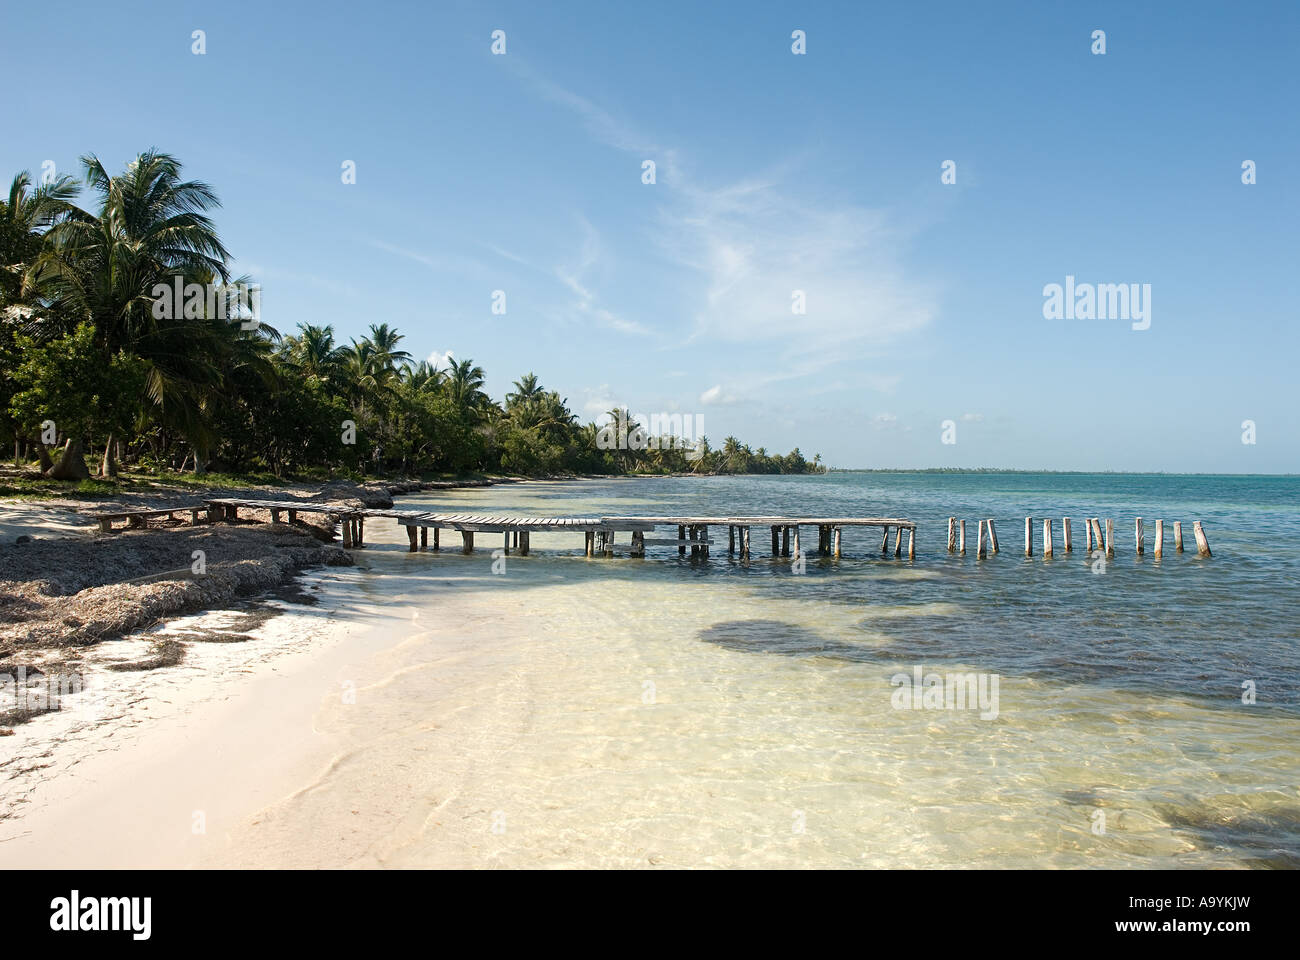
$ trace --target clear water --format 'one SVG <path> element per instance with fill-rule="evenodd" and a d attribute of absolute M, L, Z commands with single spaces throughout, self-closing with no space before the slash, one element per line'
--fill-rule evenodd
<path fill-rule="evenodd" d="M 401 528 L 372 520 L 362 558 L 372 597 L 435 620 L 452 600 L 480 613 L 445 628 L 474 638 L 451 655 L 445 645 L 412 648 L 384 692 L 393 730 L 414 731 L 421 711 L 451 717 L 427 692 L 440 682 L 472 723 L 455 724 L 456 784 L 440 788 L 439 816 L 390 843 L 380 861 L 388 864 L 766 866 L 1300 866 L 1300 702 L 1296 664 L 1300 477 L 839 473 L 820 477 L 664 478 L 498 486 L 400 498 L 398 507 L 521 515 L 752 514 L 903 516 L 919 523 L 916 562 L 880 556 L 880 532 L 846 530 L 841 560 L 810 557 L 802 574 L 770 556 L 768 529 L 755 529 L 751 563 L 727 557 L 725 528 L 715 530 L 712 558 L 695 562 L 659 545 L 643 560 L 628 558 L 625 534 L 614 558 L 584 558 L 582 534 L 534 534 L 530 557 L 492 558 L 501 537 L 479 533 L 474 555 L 459 553 L 459 535 L 444 533 L 441 553 L 407 554 Z M 961 709 L 898 709 L 891 677 L 973 671 L 999 678 L 997 718 Z M 1101 573 L 1084 551 L 1084 517 L 1115 518 L 1116 556 Z M 409 750 L 380 779 L 406 790 L 433 733 L 407 732 Z M 996 518 L 1002 553 L 983 561 L 974 558 L 975 526 L 982 517 Z M 968 556 L 946 553 L 946 520 L 967 518 Z M 1191 521 L 1204 520 L 1214 557 L 1196 557 Z M 1056 518 L 1056 557 L 1043 559 L 1041 517 Z M 1134 556 L 1133 517 L 1146 520 L 1147 554 Z M 1166 520 L 1165 557 L 1152 557 L 1155 519 Z M 1034 516 L 1035 557 L 1023 556 L 1023 519 Z M 1060 549 L 1062 516 L 1073 517 L 1074 554 Z M 1172 552 L 1174 519 L 1183 520 L 1187 552 Z M 1246 682 L 1253 684 L 1256 703 L 1242 702 Z"/>

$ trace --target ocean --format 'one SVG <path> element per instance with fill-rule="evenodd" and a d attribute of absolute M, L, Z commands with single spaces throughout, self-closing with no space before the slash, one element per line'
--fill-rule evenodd
<path fill-rule="evenodd" d="M 499 554 L 500 536 L 479 533 L 474 554 L 461 554 L 459 535 L 443 531 L 441 552 L 408 553 L 405 532 L 391 520 L 370 521 L 356 577 L 367 602 L 403 619 L 441 623 L 442 638 L 406 644 L 375 715 L 393 755 L 372 750 L 369 770 L 337 771 L 336 796 L 372 778 L 421 799 L 430 812 L 389 842 L 378 862 L 404 867 L 450 863 L 485 866 L 1300 867 L 1300 699 L 1297 686 L 1300 477 L 1002 473 L 972 474 L 836 472 L 828 475 L 613 479 L 458 489 L 398 498 L 397 508 L 517 515 L 771 515 L 904 517 L 918 523 L 916 561 L 880 556 L 880 530 L 845 530 L 842 558 L 772 559 L 768 528 L 754 529 L 750 562 L 727 556 L 726 528 L 714 528 L 711 558 L 694 561 L 661 544 L 632 559 L 623 534 L 613 558 L 583 556 L 582 534 L 534 534 L 528 557 Z M 1105 564 L 1085 554 L 1083 520 L 1114 518 L 1116 556 Z M 997 521 L 1001 552 L 983 561 L 974 556 L 978 519 Z M 423 795 L 421 756 L 429 750 L 456 755 Z M 946 553 L 947 517 L 967 519 L 967 556 Z M 1203 520 L 1214 557 L 1199 559 L 1190 530 Z M 1042 518 L 1055 517 L 1055 557 L 1042 557 Z M 1023 556 L 1023 517 L 1034 516 L 1035 556 Z M 1060 519 L 1073 518 L 1074 553 L 1062 553 Z M 1133 519 L 1146 520 L 1146 555 L 1135 556 Z M 1151 553 L 1158 518 L 1166 520 L 1163 559 Z M 1183 520 L 1186 553 L 1172 550 L 1173 520 Z M 816 529 L 803 529 L 805 551 L 816 547 Z"/>

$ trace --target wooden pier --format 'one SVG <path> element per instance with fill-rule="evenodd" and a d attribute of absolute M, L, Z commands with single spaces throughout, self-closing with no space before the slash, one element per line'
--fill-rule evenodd
<path fill-rule="evenodd" d="M 585 556 L 613 556 L 619 535 L 628 536 L 628 556 L 645 558 L 647 545 L 676 547 L 679 556 L 706 560 L 721 541 L 710 532 L 727 528 L 727 553 L 748 560 L 753 554 L 753 531 L 767 529 L 770 539 L 770 557 L 795 560 L 808 554 L 841 557 L 844 528 L 874 528 L 882 531 L 879 555 L 902 558 L 904 532 L 908 560 L 916 559 L 916 522 L 902 518 L 863 517 L 717 516 L 646 516 L 534 517 L 361 508 L 335 503 L 216 498 L 194 506 L 96 513 L 102 531 L 111 533 L 113 521 L 125 519 L 132 528 L 154 518 L 174 519 L 174 514 L 188 512 L 193 525 L 205 511 L 209 522 L 238 519 L 239 509 L 269 511 L 272 522 L 295 521 L 299 513 L 315 513 L 342 527 L 342 543 L 347 550 L 364 547 L 366 519 L 391 519 L 406 530 L 410 552 L 429 548 L 441 550 L 441 531 L 460 534 L 462 552 L 473 552 L 476 534 L 500 535 L 503 551 L 529 554 L 531 533 L 582 534 Z M 1091 518 L 1085 518 L 1086 556 L 1115 557 L 1114 519 Z M 979 519 L 976 558 L 984 561 L 1000 552 L 993 518 Z M 950 517 L 948 521 L 947 553 L 966 555 L 966 520 Z M 1056 557 L 1053 519 L 1043 518 L 1043 560 Z M 1202 520 L 1192 522 L 1199 557 L 1212 557 Z M 1141 517 L 1135 519 L 1135 554 L 1145 556 L 1147 530 Z M 1025 517 L 1025 557 L 1034 558 L 1034 517 Z M 1165 521 L 1155 520 L 1154 557 L 1163 558 Z M 1062 517 L 1062 546 L 1066 556 L 1073 552 L 1070 517 Z M 1174 551 L 1183 552 L 1182 521 L 1173 521 Z M 816 528 L 816 546 L 806 550 L 801 530 Z"/>

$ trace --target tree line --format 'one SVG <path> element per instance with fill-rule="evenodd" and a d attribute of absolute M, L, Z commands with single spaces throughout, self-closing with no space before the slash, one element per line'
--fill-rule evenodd
<path fill-rule="evenodd" d="M 483 369 L 466 358 L 439 368 L 402 350 L 403 335 L 386 323 L 372 324 L 364 337 L 340 343 L 331 324 L 304 324 L 288 336 L 259 321 L 250 278 L 231 276 L 231 257 L 208 214 L 220 204 L 210 185 L 183 179 L 179 161 L 151 149 L 112 177 L 94 155 L 82 158 L 84 185 L 94 203 L 78 206 L 83 185 L 66 175 L 35 185 L 27 172 L 14 176 L 7 198 L 0 200 L 0 441 L 13 443 L 15 465 L 35 463 L 50 478 L 75 480 L 90 476 L 89 456 L 102 477 L 115 477 L 122 462 L 139 471 L 270 473 L 278 477 L 397 472 L 403 474 L 498 472 L 526 475 L 657 473 L 800 473 L 825 471 L 819 456 L 807 461 L 797 448 L 784 456 L 750 448 L 729 436 L 717 450 L 705 438 L 659 437 L 648 443 L 611 445 L 596 423 L 581 423 L 562 397 L 531 373 L 522 376 L 500 403 L 487 396 Z"/>

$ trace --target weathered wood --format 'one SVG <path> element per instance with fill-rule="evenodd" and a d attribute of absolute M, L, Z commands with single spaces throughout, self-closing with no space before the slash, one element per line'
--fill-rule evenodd
<path fill-rule="evenodd" d="M 1198 552 L 1198 556 L 1208 558 L 1212 556 L 1207 537 L 1203 527 L 1202 521 L 1193 521 L 1193 530 Z"/>
<path fill-rule="evenodd" d="M 1175 551 L 1180 553 L 1184 552 L 1182 525 L 1182 521 L 1175 521 L 1173 524 Z"/>
<path fill-rule="evenodd" d="M 833 555 L 836 559 L 841 557 L 842 537 L 842 528 L 834 526 L 832 536 L 832 544 Z M 909 544 L 910 542 L 910 531 L 909 533 Z"/>
<path fill-rule="evenodd" d="M 728 551 L 729 555 L 734 554 L 736 549 L 736 527 L 733 525 L 728 525 Z"/>
<path fill-rule="evenodd" d="M 420 547 L 422 549 L 427 549 L 428 543 L 428 527 L 419 527 Z"/>
<path fill-rule="evenodd" d="M 779 536 L 780 527 L 775 525 L 771 527 L 772 550 L 771 554 L 774 559 L 780 555 Z"/>
<path fill-rule="evenodd" d="M 512 544 L 512 532 L 508 530 L 504 532 L 504 536 L 503 551 L 505 555 L 509 555 Z M 414 544 L 411 548 L 414 549 Z"/>
<path fill-rule="evenodd" d="M 290 509 L 287 511 L 288 517 L 288 521 L 291 525 L 297 521 L 297 517 L 298 511 L 295 509 Z"/>
<path fill-rule="evenodd" d="M 112 532 L 112 521 L 108 518 L 101 518 L 99 521 L 99 528 L 101 532 Z"/>
<path fill-rule="evenodd" d="M 519 550 L 521 556 L 528 556 L 530 547 L 530 531 L 524 530 L 519 532 Z M 644 556 L 644 547 L 642 544 L 640 556 Z"/>
<path fill-rule="evenodd" d="M 881 554 L 884 555 L 888 552 L 889 527 L 887 524 L 883 530 L 881 549 Z"/>
<path fill-rule="evenodd" d="M 790 557 L 790 526 L 782 526 L 782 538 L 781 542 L 782 556 L 785 557 Z"/>
<path fill-rule="evenodd" d="M 948 528 L 947 549 L 949 553 L 954 553 L 956 549 L 956 518 L 951 516 L 948 520 Z"/>
<path fill-rule="evenodd" d="M 353 548 L 351 519 L 345 516 L 341 521 L 342 531 L 342 544 L 345 550 Z"/>
<path fill-rule="evenodd" d="M 408 536 L 409 546 L 409 552 L 418 552 L 418 536 L 416 528 L 412 526 L 406 526 L 406 531 Z"/>
<path fill-rule="evenodd" d="M 903 528 L 900 526 L 896 528 L 895 540 L 894 557 L 897 558 L 901 557 L 902 545 Z"/>
<path fill-rule="evenodd" d="M 792 558 L 798 560 L 801 554 L 800 539 L 800 529 L 797 525 L 792 528 Z"/>
<path fill-rule="evenodd" d="M 1043 522 L 1043 541 L 1044 545 L 1043 554 L 1044 559 L 1051 559 L 1054 555 L 1053 519 L 1047 518 Z"/>
<path fill-rule="evenodd" d="M 741 527 L 741 558 L 747 561 L 750 557 L 751 545 L 751 528 L 747 525 Z"/>
<path fill-rule="evenodd" d="M 365 538 L 365 519 L 364 515 L 360 515 L 357 519 L 358 526 L 357 535 L 357 542 L 358 546 L 364 546 Z"/>
<path fill-rule="evenodd" d="M 1107 518 L 1105 522 L 1105 547 L 1106 557 L 1111 560 L 1114 556 L 1114 523 L 1112 518 Z"/>
<path fill-rule="evenodd" d="M 1093 547 L 1093 522 L 1091 518 L 1085 518 L 1085 552 L 1091 555 Z"/>
<path fill-rule="evenodd" d="M 700 554 L 702 559 L 708 559 L 710 555 L 710 548 L 709 529 L 708 525 L 700 525 L 699 530 L 699 538 L 702 542 L 700 549 Z M 611 539 L 613 534 L 611 533 Z"/>
<path fill-rule="evenodd" d="M 987 521 L 987 525 L 989 540 L 989 548 L 992 554 L 997 554 L 1000 549 L 995 527 L 994 519 L 990 518 Z"/>
<path fill-rule="evenodd" d="M 644 531 L 632 531 L 632 545 L 630 555 L 633 557 L 642 558 L 645 556 Z M 524 533 L 525 544 L 527 540 L 527 532 Z"/>
<path fill-rule="evenodd" d="M 1153 554 L 1156 559 L 1162 558 L 1164 535 L 1164 523 L 1163 519 L 1157 519 L 1155 523 L 1154 545 Z"/>
<path fill-rule="evenodd" d="M 1062 520 L 1062 528 L 1063 548 L 1066 554 L 1072 553 L 1072 543 L 1071 518 L 1065 516 Z"/>
<path fill-rule="evenodd" d="M 1032 517 L 1025 517 L 1025 557 L 1033 557 L 1033 544 Z"/>
<path fill-rule="evenodd" d="M 908 556 L 909 560 L 915 560 L 915 549 L 914 536 L 915 532 L 914 528 L 908 528 Z"/>
<path fill-rule="evenodd" d="M 958 546 L 959 544 L 959 553 L 962 557 L 966 555 L 966 522 L 964 518 L 960 522 Z"/>
<path fill-rule="evenodd" d="M 986 546 L 985 547 L 987 524 L 987 520 L 980 520 L 977 535 L 977 548 L 976 555 L 977 559 L 983 559 L 987 557 Z"/>
<path fill-rule="evenodd" d="M 280 523 L 281 510 L 277 508 L 272 508 L 270 512 L 271 514 L 271 523 Z"/>
<path fill-rule="evenodd" d="M 1135 519 L 1135 546 L 1137 555 L 1143 555 L 1145 552 L 1145 540 L 1143 524 L 1143 519 L 1139 517 Z"/>
<path fill-rule="evenodd" d="M 686 525 L 678 525 L 678 537 L 679 541 L 684 541 L 687 539 L 686 534 Z M 679 557 L 685 557 L 685 546 L 684 543 L 679 546 Z"/>
<path fill-rule="evenodd" d="M 462 531 L 462 552 L 466 554 L 472 553 L 474 546 L 474 531 Z"/>
<path fill-rule="evenodd" d="M 440 548 L 439 539 L 440 533 L 440 529 L 436 525 L 433 529 L 433 549 L 437 552 Z"/>

